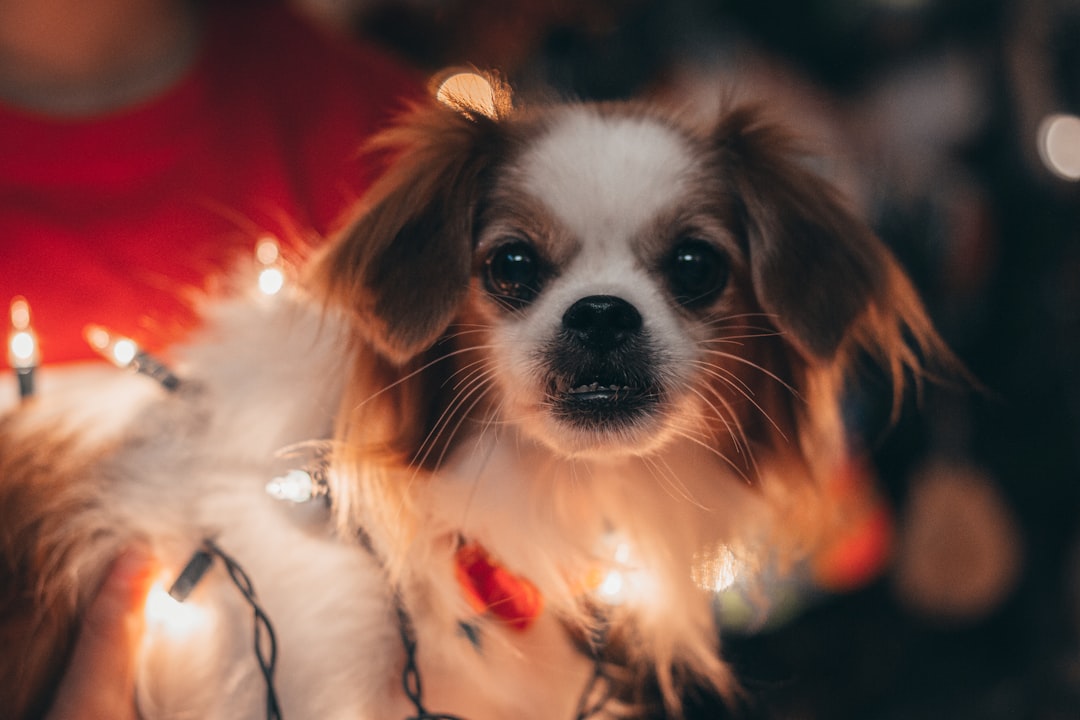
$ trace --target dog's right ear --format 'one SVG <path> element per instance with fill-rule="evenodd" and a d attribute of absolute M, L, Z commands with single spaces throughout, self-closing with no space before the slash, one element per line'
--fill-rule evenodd
<path fill-rule="evenodd" d="M 484 97 L 482 85 L 461 90 L 449 85 L 454 75 L 437 88 L 438 99 L 414 105 L 395 126 L 374 138 L 370 148 L 389 159 L 389 168 L 367 193 L 356 216 L 310 266 L 309 285 L 322 290 L 328 303 L 351 310 L 367 338 L 393 362 L 405 362 L 433 344 L 452 321 L 470 283 L 472 243 L 477 206 L 502 143 L 498 122 L 510 112 L 509 92 L 501 82 L 472 73 L 473 83 L 487 82 L 488 96 Z"/>

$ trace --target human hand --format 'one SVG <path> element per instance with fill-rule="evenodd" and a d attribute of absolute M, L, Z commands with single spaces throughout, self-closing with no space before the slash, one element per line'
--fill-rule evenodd
<path fill-rule="evenodd" d="M 124 552 L 116 559 L 84 616 L 69 664 L 60 683 L 54 702 L 44 720 L 136 720 L 138 716 L 134 701 L 136 658 L 145 623 L 143 610 L 153 574 L 154 564 L 152 558 L 143 549 L 131 549 Z"/>

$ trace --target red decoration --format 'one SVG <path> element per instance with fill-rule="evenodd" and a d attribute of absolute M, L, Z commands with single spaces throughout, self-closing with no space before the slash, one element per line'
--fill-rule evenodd
<path fill-rule="evenodd" d="M 456 576 L 471 607 L 479 613 L 490 613 L 517 631 L 526 631 L 543 610 L 543 597 L 538 589 L 530 581 L 511 572 L 497 563 L 482 546 L 474 542 L 466 542 L 456 553 Z"/>

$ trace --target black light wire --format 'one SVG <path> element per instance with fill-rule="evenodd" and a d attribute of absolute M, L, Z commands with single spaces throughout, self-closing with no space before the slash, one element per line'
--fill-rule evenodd
<path fill-rule="evenodd" d="M 598 715 L 614 696 L 614 685 L 607 673 L 602 651 L 607 645 L 608 639 L 609 619 L 603 615 L 599 609 L 594 608 L 593 613 L 596 624 L 590 634 L 588 645 L 589 655 L 593 662 L 593 671 L 579 699 L 574 720 L 588 720 Z M 597 699 L 590 704 L 590 699 L 597 694 Z M 602 684 L 604 689 L 598 692 L 598 688 Z"/>
<path fill-rule="evenodd" d="M 276 690 L 274 676 L 277 658 L 277 641 L 270 619 L 259 603 L 252 581 L 237 561 L 211 539 L 205 539 L 202 547 L 197 551 L 171 591 L 181 602 L 208 569 L 210 557 L 217 557 L 222 561 L 231 580 L 253 611 L 254 625 L 254 653 L 266 686 L 266 720 L 282 720 L 282 713 Z M 405 657 L 402 678 L 403 690 L 416 712 L 403 720 L 465 720 L 459 716 L 428 711 L 424 705 L 422 681 L 417 661 L 417 640 L 414 627 L 400 595 L 398 591 L 394 595 L 394 607 Z M 574 720 L 588 720 L 597 716 L 613 696 L 612 683 L 606 672 L 601 650 L 606 644 L 606 623 L 602 620 L 594 632 L 589 652 L 593 662 L 593 671 L 579 699 Z M 366 532 L 358 535 L 359 544 L 375 558 L 379 559 Z M 605 688 L 596 701 L 590 702 L 602 682 Z"/>
<path fill-rule="evenodd" d="M 416 660 L 417 642 L 412 622 L 403 604 L 399 594 L 395 594 L 395 610 L 397 615 L 401 639 L 406 655 L 402 678 L 403 690 L 415 708 L 416 714 L 404 720 L 464 720 L 458 716 L 440 713 L 432 713 L 425 708 L 423 702 L 423 693 L 421 677 Z"/>
<path fill-rule="evenodd" d="M 282 720 L 282 714 L 275 686 L 274 675 L 277 658 L 277 645 L 275 633 L 269 618 L 258 602 L 253 584 L 249 577 L 238 563 L 212 540 L 208 539 L 203 542 L 206 551 L 221 559 L 231 580 L 253 610 L 254 624 L 254 652 L 266 686 L 266 712 L 267 720 Z"/>

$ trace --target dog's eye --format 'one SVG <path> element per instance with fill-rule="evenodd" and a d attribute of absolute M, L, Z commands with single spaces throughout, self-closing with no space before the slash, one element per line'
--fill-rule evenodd
<path fill-rule="evenodd" d="M 534 249 L 527 242 L 516 240 L 504 244 L 495 249 L 486 259 L 484 280 L 488 292 L 514 307 L 522 307 L 532 301 L 540 291 L 540 262 Z"/>
<path fill-rule="evenodd" d="M 726 261 L 722 254 L 706 242 L 695 239 L 686 239 L 679 243 L 670 257 L 667 269 L 671 290 L 676 300 L 685 307 L 692 309 L 704 307 L 712 303 L 727 284 L 729 269 Z"/>

